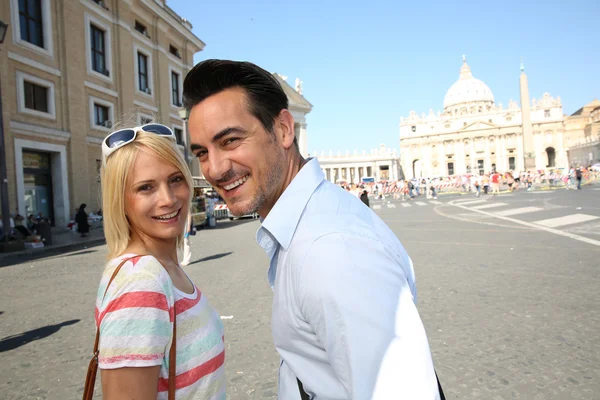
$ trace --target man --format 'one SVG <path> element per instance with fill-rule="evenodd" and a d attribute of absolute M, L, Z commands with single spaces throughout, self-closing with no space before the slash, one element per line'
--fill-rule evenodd
<path fill-rule="evenodd" d="M 271 74 L 251 63 L 220 60 L 207 60 L 196 65 L 184 80 L 184 105 L 190 113 L 188 123 L 192 151 L 199 159 L 202 172 L 236 216 L 257 212 L 263 221 L 256 238 L 271 259 L 267 277 L 274 292 L 272 315 L 272 330 L 276 348 L 282 358 L 279 374 L 279 399 L 439 399 L 439 394 L 427 338 L 415 305 L 416 293 L 414 273 L 411 260 L 395 236 L 379 218 L 356 197 L 326 180 L 316 159 L 303 159 L 299 152 L 294 131 L 294 118 L 288 109 L 288 100 L 280 85 Z"/>

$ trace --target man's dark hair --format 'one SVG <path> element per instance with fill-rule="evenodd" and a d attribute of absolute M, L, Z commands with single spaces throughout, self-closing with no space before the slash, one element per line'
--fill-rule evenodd
<path fill-rule="evenodd" d="M 288 99 L 280 84 L 272 74 L 256 65 L 248 62 L 241 62 L 226 60 L 209 59 L 198 63 L 187 75 L 183 84 L 183 105 L 188 112 L 195 106 L 207 98 L 224 90 L 236 87 L 242 88 L 246 93 L 248 100 L 249 111 L 260 121 L 266 131 L 272 133 L 274 120 L 283 109 L 288 109 Z"/>

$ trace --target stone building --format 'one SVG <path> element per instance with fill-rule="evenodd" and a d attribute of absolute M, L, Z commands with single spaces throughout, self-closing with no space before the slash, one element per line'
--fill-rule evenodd
<path fill-rule="evenodd" d="M 594 100 L 578 110 L 566 119 L 566 130 L 568 135 L 567 144 L 568 157 L 570 166 L 586 166 L 600 163 L 600 100 Z"/>
<path fill-rule="evenodd" d="M 159 122 L 174 128 L 183 150 L 185 136 L 180 112 L 183 79 L 193 65 L 193 56 L 206 45 L 192 33 L 192 25 L 168 7 L 165 0 L 9 0 L 0 2 L 0 20 L 11 25 L 1 50 L 0 67 L 10 211 L 23 215 L 40 212 L 60 226 L 65 226 L 79 204 L 86 203 L 90 212 L 100 209 L 99 167 L 101 162 L 101 142 L 117 120 L 129 125 Z"/>
<path fill-rule="evenodd" d="M 331 152 L 327 156 L 323 151 L 320 155 L 314 154 L 318 160 L 327 180 L 336 183 L 341 182 L 354 183 L 358 183 L 362 182 L 363 178 L 372 178 L 375 182 L 389 180 L 396 180 L 404 178 L 401 168 L 400 161 L 396 149 L 390 149 L 383 144 L 377 149 L 373 149 L 368 153 L 364 150 L 360 155 L 356 150 L 352 155 L 347 151 L 344 156 L 340 153 L 335 155 Z"/>
<path fill-rule="evenodd" d="M 464 57 L 458 80 L 453 84 L 445 95 L 443 112 L 418 115 L 414 110 L 400 121 L 400 153 L 403 169 L 407 177 L 427 177 L 489 172 L 495 170 L 502 172 L 507 171 L 544 170 L 558 168 L 568 167 L 566 122 L 560 98 L 544 93 L 540 99 L 530 100 L 527 77 L 522 66 L 519 80 L 520 88 L 520 105 L 511 99 L 506 107 L 496 103 L 492 92 L 486 84 L 474 76 Z M 583 131 L 574 131 L 570 136 L 580 135 Z"/>

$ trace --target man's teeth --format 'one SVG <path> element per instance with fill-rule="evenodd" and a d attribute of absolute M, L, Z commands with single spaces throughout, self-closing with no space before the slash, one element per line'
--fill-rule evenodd
<path fill-rule="evenodd" d="M 167 220 L 173 218 L 178 215 L 179 210 L 167 215 L 159 216 L 155 217 L 156 219 Z"/>
<path fill-rule="evenodd" d="M 227 190 L 231 190 L 237 187 L 243 183 L 247 180 L 248 175 L 247 175 L 228 185 L 222 186 Z"/>

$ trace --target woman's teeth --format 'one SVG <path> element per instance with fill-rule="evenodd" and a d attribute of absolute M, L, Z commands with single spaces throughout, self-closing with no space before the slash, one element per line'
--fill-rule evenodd
<path fill-rule="evenodd" d="M 246 181 L 248 177 L 248 175 L 247 175 L 228 185 L 222 186 L 227 190 L 231 190 L 237 187 Z"/>
<path fill-rule="evenodd" d="M 158 216 L 154 217 L 155 219 L 164 220 L 168 220 L 173 218 L 177 216 L 179 212 L 179 210 L 174 212 L 173 213 L 161 216 Z"/>

